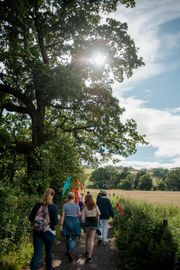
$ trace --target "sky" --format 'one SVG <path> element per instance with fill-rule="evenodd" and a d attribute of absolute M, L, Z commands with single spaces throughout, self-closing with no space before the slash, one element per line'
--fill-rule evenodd
<path fill-rule="evenodd" d="M 170 169 L 176 167 L 180 167 L 180 0 L 136 0 L 136 7 L 131 9 L 120 5 L 113 17 L 123 22 L 127 22 L 129 28 L 128 32 L 134 40 L 136 45 L 139 49 L 138 55 L 142 57 L 146 65 L 136 70 L 131 78 L 126 80 L 122 83 L 116 83 L 113 88 L 114 95 L 119 99 L 120 105 L 127 110 L 123 115 L 124 119 L 128 118 L 132 118 L 136 121 L 139 133 L 146 135 L 146 140 L 149 144 L 146 146 L 138 146 L 136 154 L 121 160 L 120 165 L 127 166 L 131 166 L 138 169 L 160 167 Z"/>

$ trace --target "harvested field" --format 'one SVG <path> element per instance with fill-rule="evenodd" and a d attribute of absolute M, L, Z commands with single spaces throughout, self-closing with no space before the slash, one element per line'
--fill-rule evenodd
<path fill-rule="evenodd" d="M 122 197 L 130 199 L 134 199 L 147 202 L 150 203 L 154 203 L 162 205 L 176 206 L 180 207 L 180 192 L 170 191 L 142 191 L 140 190 L 130 191 L 114 189 L 112 190 L 108 190 L 108 194 L 110 198 L 120 196 L 118 197 Z M 99 190 L 94 189 L 90 189 L 91 192 L 95 194 L 96 193 L 97 194 Z"/>

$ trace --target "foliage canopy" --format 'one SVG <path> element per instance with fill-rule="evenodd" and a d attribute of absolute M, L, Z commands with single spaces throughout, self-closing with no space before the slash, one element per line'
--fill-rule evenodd
<path fill-rule="evenodd" d="M 135 4 L 134 0 L 108 1 L 89 0 L 85 1 L 75 0 L 71 1 L 55 0 L 25 0 L 7 1 L 1 1 L 0 12 L 1 45 L 0 54 L 1 69 L 0 92 L 0 115 L 1 121 L 0 128 L 3 132 L 0 137 L 0 149 L 2 154 L 9 149 L 15 153 L 26 154 L 29 172 L 38 167 L 37 165 L 41 158 L 36 154 L 36 160 L 31 156 L 32 151 L 54 140 L 58 136 L 67 138 L 68 144 L 72 145 L 74 152 L 78 153 L 78 160 L 92 161 L 95 153 L 99 152 L 103 158 L 109 157 L 113 154 L 119 154 L 123 156 L 127 156 L 135 152 L 137 143 L 144 143 L 144 137 L 138 134 L 135 121 L 130 119 L 125 122 L 120 121 L 124 108 L 120 107 L 117 99 L 112 96 L 112 84 L 114 80 L 122 82 L 124 78 L 132 76 L 133 70 L 143 65 L 142 58 L 137 56 L 137 49 L 133 41 L 127 32 L 128 28 L 126 24 L 107 17 L 108 13 L 116 10 L 118 2 L 124 4 L 128 7 L 133 7 Z M 100 67 L 94 65 L 89 59 L 94 52 L 102 52 L 107 62 Z"/>

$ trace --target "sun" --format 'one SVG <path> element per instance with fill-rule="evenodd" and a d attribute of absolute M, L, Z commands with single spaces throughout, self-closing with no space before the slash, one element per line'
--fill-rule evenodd
<path fill-rule="evenodd" d="M 103 53 L 98 52 L 96 53 L 95 53 L 91 56 L 89 60 L 92 65 L 99 67 L 103 66 L 105 63 L 106 59 L 105 55 L 101 54 Z"/>

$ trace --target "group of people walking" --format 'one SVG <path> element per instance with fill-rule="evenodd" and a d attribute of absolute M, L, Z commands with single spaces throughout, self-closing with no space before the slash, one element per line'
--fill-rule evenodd
<path fill-rule="evenodd" d="M 112 205 L 105 190 L 101 190 L 97 197 L 96 202 L 91 194 L 87 194 L 84 199 L 82 197 L 78 205 L 74 200 L 74 193 L 70 192 L 69 191 L 67 201 L 63 205 L 60 217 L 60 228 L 62 236 L 65 238 L 66 246 L 66 250 L 65 255 L 67 255 L 71 263 L 73 260 L 74 250 L 81 234 L 81 228 L 86 234 L 86 239 L 84 256 L 86 256 L 86 262 L 91 264 L 95 240 L 96 231 L 100 231 L 99 235 L 98 244 L 107 245 L 108 225 L 108 220 L 114 216 Z M 43 195 L 41 202 L 35 204 L 29 217 L 30 222 L 33 224 L 33 241 L 34 251 L 31 263 L 31 270 L 37 270 L 41 256 L 43 247 L 45 244 L 46 266 L 46 270 L 52 270 L 52 250 L 56 232 L 55 227 L 59 223 L 57 206 L 52 202 L 55 194 L 54 189 L 48 188 Z"/>

